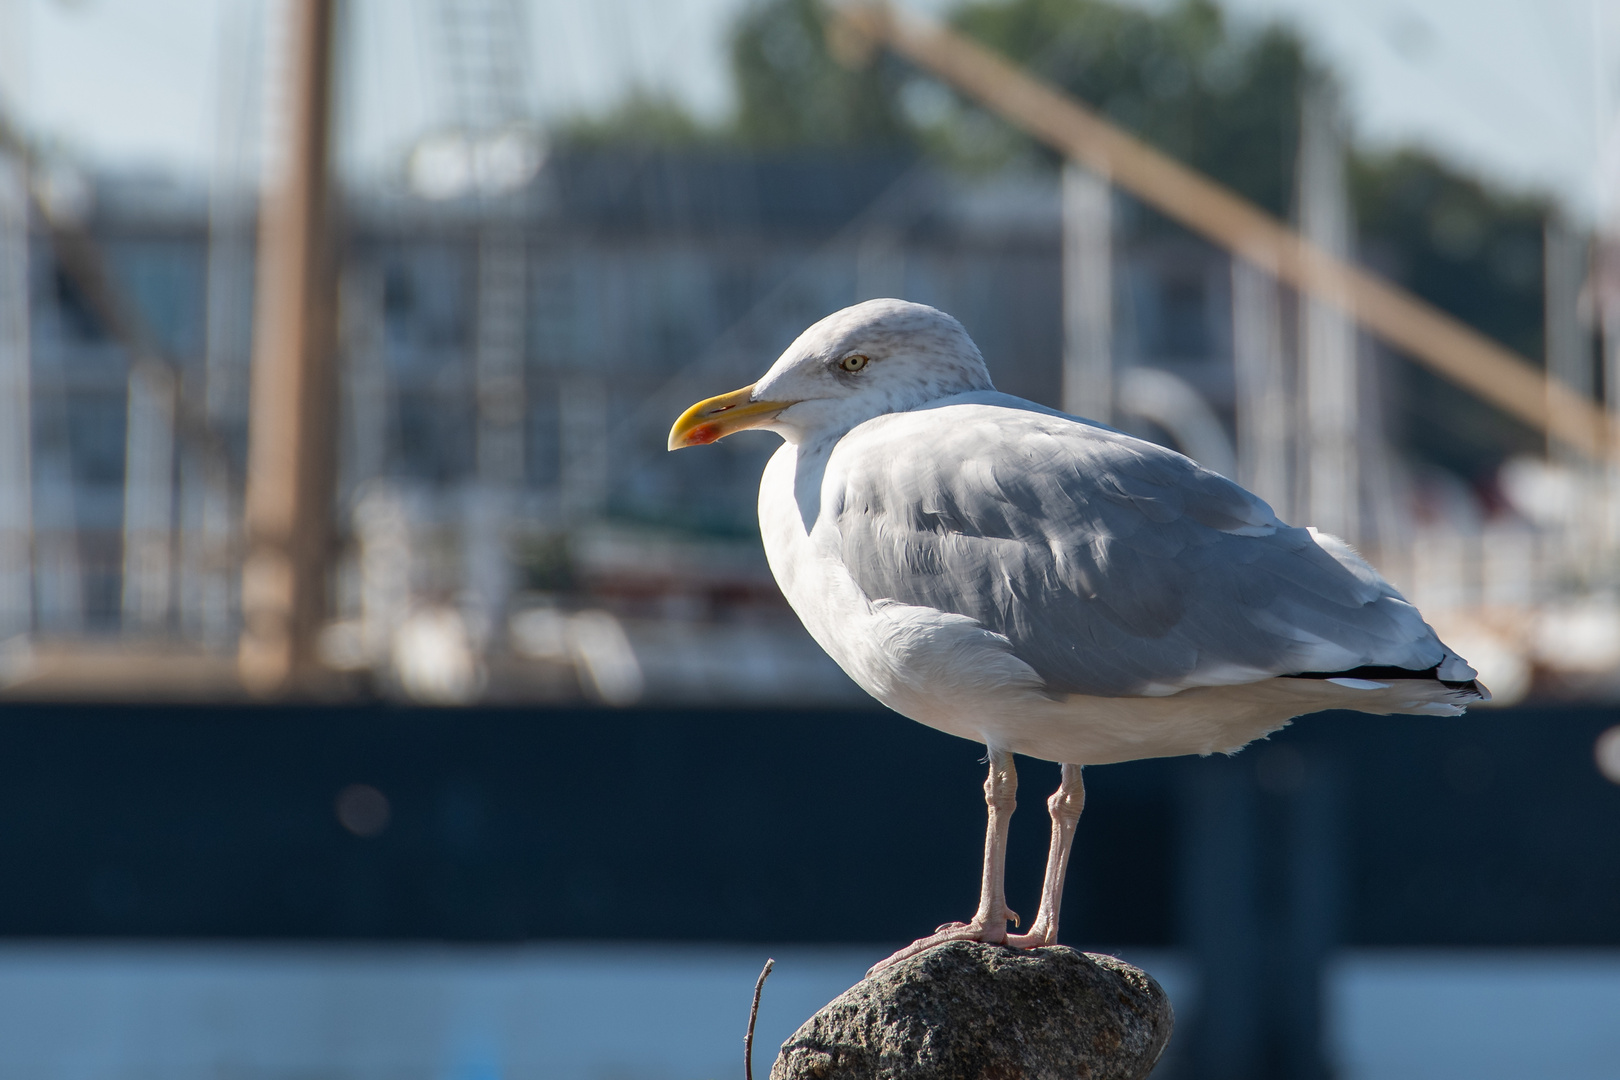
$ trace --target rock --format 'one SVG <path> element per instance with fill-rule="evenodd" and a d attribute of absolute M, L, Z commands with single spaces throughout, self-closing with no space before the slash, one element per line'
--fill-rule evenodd
<path fill-rule="evenodd" d="M 938 946 L 858 983 L 818 1012 L 784 1043 L 769 1080 L 1135 1080 L 1148 1075 L 1169 1040 L 1174 1020 L 1168 997 L 1150 975 L 1117 959 L 1058 946 L 1027 950 L 960 941 Z"/>

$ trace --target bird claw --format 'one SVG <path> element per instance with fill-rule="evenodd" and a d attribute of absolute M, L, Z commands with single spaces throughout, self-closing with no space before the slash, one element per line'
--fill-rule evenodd
<path fill-rule="evenodd" d="M 931 936 L 919 939 L 870 968 L 866 975 L 870 977 L 899 962 L 921 953 L 937 945 L 955 941 L 974 941 L 992 944 L 1003 944 L 1009 940 L 1006 930 L 1006 924 L 1010 919 L 1016 924 L 1017 916 L 1008 911 L 1003 918 L 982 920 L 977 917 L 969 923 L 955 922 L 941 924 Z"/>
<path fill-rule="evenodd" d="M 1027 934 L 1008 935 L 1003 944 L 1014 948 L 1027 949 L 1044 947 L 1056 944 L 1056 935 L 1047 928 L 1040 926 L 1038 921 Z"/>
<path fill-rule="evenodd" d="M 938 925 L 933 934 L 938 935 L 951 931 L 965 929 L 976 926 L 983 928 L 995 925 L 995 920 L 985 920 L 981 927 L 976 921 L 972 923 L 966 923 L 959 921 L 954 921 Z M 1004 913 L 1005 917 L 1002 921 L 1002 925 L 1009 921 L 1015 927 L 1021 926 L 1020 916 L 1008 908 Z"/>

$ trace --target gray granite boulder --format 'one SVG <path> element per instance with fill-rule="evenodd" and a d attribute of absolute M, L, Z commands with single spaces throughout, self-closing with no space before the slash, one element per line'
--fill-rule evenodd
<path fill-rule="evenodd" d="M 1169 1040 L 1174 1020 L 1169 1000 L 1151 976 L 1117 959 L 1058 946 L 1029 950 L 962 942 L 938 946 L 858 983 L 818 1012 L 785 1042 L 770 1075 L 771 1080 L 1135 1080 L 1148 1075 Z"/>

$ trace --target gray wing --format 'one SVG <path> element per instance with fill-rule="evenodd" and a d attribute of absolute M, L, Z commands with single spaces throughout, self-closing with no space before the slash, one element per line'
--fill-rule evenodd
<path fill-rule="evenodd" d="M 1364 665 L 1430 669 L 1449 655 L 1419 614 L 1347 547 L 1280 523 L 1267 505 L 1243 488 L 1162 447 L 1057 415 L 970 403 L 883 417 L 847 434 L 833 453 L 827 473 L 846 566 L 871 600 L 887 599 L 964 615 L 1003 636 L 1054 692 L 1105 695 L 1169 693 L 1188 686 L 1242 683 L 1282 674 L 1346 671 Z"/>

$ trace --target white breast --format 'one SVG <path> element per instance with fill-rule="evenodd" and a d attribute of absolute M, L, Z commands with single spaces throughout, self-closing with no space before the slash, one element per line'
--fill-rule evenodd
<path fill-rule="evenodd" d="M 1050 706 L 1035 672 L 1011 653 L 1009 643 L 968 617 L 866 596 L 843 565 L 833 512 L 822 512 L 821 496 L 841 489 L 837 483 L 814 483 L 815 497 L 807 512 L 795 497 L 795 482 L 801 472 L 819 478 L 828 450 L 809 449 L 801 461 L 799 446 L 785 444 L 767 464 L 760 487 L 759 516 L 766 555 L 778 584 L 811 635 L 854 681 L 883 704 L 917 721 L 968 738 L 1003 745 L 999 730 L 1021 701 Z"/>

